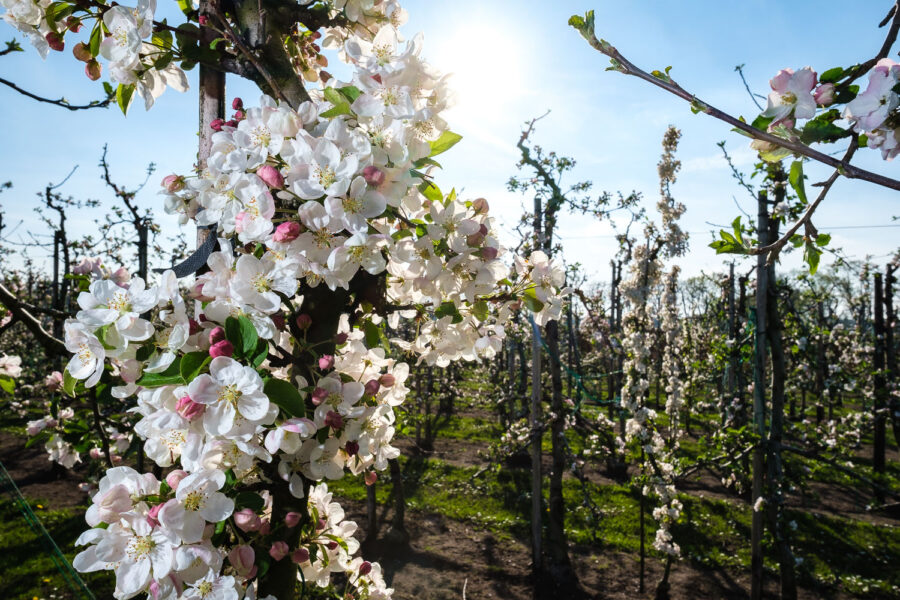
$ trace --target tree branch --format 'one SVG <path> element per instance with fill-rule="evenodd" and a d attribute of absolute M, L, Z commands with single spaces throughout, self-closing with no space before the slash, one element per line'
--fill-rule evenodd
<path fill-rule="evenodd" d="M 851 179 L 859 179 L 871 182 L 881 186 L 900 191 L 900 181 L 855 166 L 813 149 L 795 139 L 785 139 L 758 129 L 706 103 L 677 84 L 668 74 L 657 72 L 657 75 L 650 74 L 636 66 L 627 59 L 613 46 L 604 40 L 598 39 L 591 27 L 580 25 L 576 27 L 594 49 L 610 58 L 613 65 L 611 69 L 640 78 L 690 103 L 693 110 L 704 113 L 722 121 L 743 132 L 753 139 L 764 141 L 825 164 L 841 171 L 843 175 Z M 892 36 L 896 40 L 897 30 L 900 26 L 900 11 L 897 11 L 886 44 Z"/>
<path fill-rule="evenodd" d="M 13 315 L 17 319 L 22 322 L 27 329 L 33 334 L 38 342 L 51 354 L 61 354 L 65 352 L 66 348 L 64 342 L 54 337 L 44 329 L 39 320 L 24 308 L 19 300 L 10 290 L 0 283 L 0 301 Z"/>
<path fill-rule="evenodd" d="M 24 95 L 40 102 L 62 107 L 72 111 L 82 110 L 96 108 L 105 108 L 109 106 L 116 95 L 110 94 L 105 100 L 97 100 L 85 105 L 70 105 L 64 97 L 56 100 L 43 97 L 23 89 L 12 82 L 0 77 L 0 83 L 1 83 Z"/>

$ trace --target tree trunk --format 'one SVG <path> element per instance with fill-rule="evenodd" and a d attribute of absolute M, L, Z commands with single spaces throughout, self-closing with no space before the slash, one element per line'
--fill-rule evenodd
<path fill-rule="evenodd" d="M 405 528 L 405 496 L 403 486 L 403 480 L 402 471 L 398 459 L 390 459 L 388 462 L 393 490 L 394 512 L 390 527 L 385 537 L 386 541 L 393 544 L 405 546 L 409 544 L 409 535 Z"/>
<path fill-rule="evenodd" d="M 532 498 L 532 554 L 533 592 L 536 599 L 540 598 L 543 581 L 542 522 L 542 432 L 542 397 L 540 329 L 536 323 L 532 320 L 532 364 L 531 381 L 532 387 L 530 424 L 531 428 Z M 540 196 L 535 196 L 533 221 L 534 237 L 534 249 L 543 247 L 543 208 Z"/>
<path fill-rule="evenodd" d="M 885 471 L 886 433 L 886 408 L 887 388 L 884 374 L 885 366 L 885 335 L 883 291 L 883 281 L 880 273 L 874 273 L 874 355 L 873 359 L 874 377 L 874 407 L 873 470 L 879 483 Z M 883 504 L 885 500 L 882 488 L 878 487 L 875 491 L 878 502 Z"/>
<path fill-rule="evenodd" d="M 778 293 L 775 269 L 775 264 L 767 266 L 767 304 L 766 311 L 767 323 L 766 334 L 771 349 L 772 371 L 771 412 L 769 433 L 768 474 L 768 501 L 766 506 L 770 529 L 778 554 L 781 583 L 781 600 L 797 600 L 797 591 L 794 568 L 795 564 L 788 537 L 788 532 L 784 522 L 784 505 L 783 472 L 781 444 L 783 438 L 786 365 L 781 332 L 783 328 L 778 307 Z M 779 221 L 770 219 L 768 239 L 778 239 Z M 784 187 L 779 187 L 776 192 L 776 203 L 782 201 Z"/>
<path fill-rule="evenodd" d="M 553 580 L 554 589 L 560 591 L 573 591 L 577 580 L 568 553 L 568 545 L 564 528 L 565 506 L 563 495 L 563 478 L 566 468 L 565 410 L 563 401 L 561 367 L 559 353 L 559 324 L 555 320 L 547 323 L 545 327 L 547 347 L 550 355 L 551 389 L 551 411 L 554 415 L 551 425 L 551 442 L 552 470 L 549 477 L 548 526 L 547 552 L 549 560 L 548 571 Z"/>
<path fill-rule="evenodd" d="M 763 495 L 764 462 L 765 450 L 765 383 L 766 337 L 767 279 L 765 263 L 767 258 L 763 253 L 757 257 L 756 285 L 756 322 L 754 364 L 754 400 L 753 409 L 754 431 L 758 438 L 753 454 L 752 494 L 751 501 L 754 505 Z M 763 588 L 763 556 L 762 552 L 763 520 L 763 511 L 753 509 L 751 535 L 751 600 L 761 600 Z M 760 190 L 758 197 L 758 219 L 757 228 L 759 237 L 758 246 L 766 246 L 768 229 L 767 194 Z"/>
<path fill-rule="evenodd" d="M 886 359 L 886 382 L 890 395 L 889 408 L 894 436 L 895 445 L 900 446 L 900 396 L 897 392 L 897 360 L 894 336 L 894 329 L 896 325 L 896 317 L 893 302 L 893 286 L 896 281 L 894 274 L 895 265 L 887 265 L 884 285 L 884 303 L 886 316 L 885 337 Z"/>

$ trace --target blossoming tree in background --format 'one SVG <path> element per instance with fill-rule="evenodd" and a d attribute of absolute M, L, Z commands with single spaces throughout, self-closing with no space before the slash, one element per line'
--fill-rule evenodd
<path fill-rule="evenodd" d="M 210 233 L 193 258 L 153 281 L 98 279 L 82 284 L 77 315 L 65 323 L 65 346 L 72 353 L 62 384 L 68 396 L 103 396 L 132 406 L 141 417 L 134 428 L 159 475 L 122 466 L 110 468 L 100 481 L 74 565 L 81 571 L 115 570 L 117 597 L 190 598 L 294 597 L 319 591 L 335 597 L 388 598 L 380 567 L 357 557 L 356 527 L 330 495 L 326 482 L 350 474 L 371 480 L 398 452 L 392 445 L 394 408 L 405 400 L 408 366 L 385 355 L 390 342 L 430 365 L 445 366 L 458 359 L 475 361 L 503 342 L 505 320 L 524 302 L 541 325 L 560 312 L 560 300 L 549 262 L 517 259 L 512 273 L 495 235 L 487 201 L 442 193 L 430 177 L 438 156 L 459 140 L 441 116 L 450 101 L 447 79 L 420 58 L 422 37 L 405 40 L 399 30 L 407 15 L 395 1 L 267 2 L 180 4 L 187 22 L 177 27 L 154 21 L 155 2 L 143 0 L 135 7 L 93 1 L 47 3 L 5 0 L 5 19 L 20 29 L 43 55 L 71 46 L 92 80 L 107 74 L 123 112 L 137 93 L 148 109 L 166 88 L 186 89 L 185 69 L 201 64 L 201 102 L 223 102 L 214 71 L 235 73 L 257 82 L 265 94 L 254 108 L 235 98 L 232 117 L 202 123 L 201 169 L 164 178 L 165 208 Z M 338 81 L 326 72 L 322 48 L 331 49 L 353 69 L 351 81 Z M 403 318 L 416 322 L 413 341 L 388 340 Z M 179 278 L 203 266 L 186 291 Z"/>

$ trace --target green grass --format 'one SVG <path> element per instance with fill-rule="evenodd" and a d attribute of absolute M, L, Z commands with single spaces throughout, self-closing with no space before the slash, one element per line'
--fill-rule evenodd
<path fill-rule="evenodd" d="M 33 598 L 81 598 L 85 596 L 73 590 L 56 566 L 42 537 L 33 531 L 15 503 L 3 497 L 0 501 L 0 588 L 4 592 L 3 597 L 29 600 Z M 48 505 L 44 502 L 30 501 L 31 507 L 70 562 L 77 552 L 74 542 L 87 527 L 84 521 L 84 508 L 51 510 L 41 508 Z M 114 584 L 111 572 L 81 574 L 87 586 L 98 599 L 111 597 Z"/>

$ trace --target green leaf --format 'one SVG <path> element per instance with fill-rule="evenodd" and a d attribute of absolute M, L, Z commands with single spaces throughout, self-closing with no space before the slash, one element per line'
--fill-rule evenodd
<path fill-rule="evenodd" d="M 173 385 L 185 383 L 181 375 L 180 367 L 181 357 L 177 357 L 173 362 L 166 370 L 160 373 L 144 373 L 142 377 L 137 381 L 137 385 L 148 388 L 159 387 L 165 385 Z"/>
<path fill-rule="evenodd" d="M 180 364 L 180 376 L 186 384 L 194 380 L 208 365 L 212 359 L 208 352 L 197 351 L 185 354 L 182 358 Z"/>
<path fill-rule="evenodd" d="M 102 33 L 101 20 L 97 19 L 90 35 L 89 42 L 89 49 L 92 56 L 97 57 L 99 53 L 100 44 L 102 39 Z"/>
<path fill-rule="evenodd" d="M 819 76 L 819 83 L 834 83 L 841 79 L 844 73 L 844 69 L 840 67 L 836 67 L 827 70 Z"/>
<path fill-rule="evenodd" d="M 328 119 L 338 116 L 346 114 L 351 114 L 351 112 L 349 104 L 343 104 L 323 112 L 320 115 L 320 117 Z"/>
<path fill-rule="evenodd" d="M 146 362 L 153 354 L 156 348 L 155 344 L 151 342 L 139 347 L 135 354 L 135 359 L 141 362 Z"/>
<path fill-rule="evenodd" d="M 116 98 L 117 104 L 122 111 L 123 115 L 126 115 L 135 91 L 135 85 L 131 84 L 127 85 L 120 83 L 116 91 Z"/>
<path fill-rule="evenodd" d="M 541 311 L 545 304 L 537 298 L 534 288 L 530 288 L 525 291 L 522 297 L 522 301 L 529 310 L 536 313 Z"/>
<path fill-rule="evenodd" d="M 433 166 L 438 168 L 442 168 L 441 164 L 431 158 L 427 157 L 420 158 L 413 164 L 414 168 L 418 169 L 427 166 Z"/>
<path fill-rule="evenodd" d="M 357 87 L 350 85 L 338 89 L 338 91 L 347 101 L 351 103 L 355 101 L 362 93 Z"/>
<path fill-rule="evenodd" d="M 463 318 L 454 302 L 450 301 L 444 301 L 435 311 L 435 317 L 439 319 L 450 315 L 452 318 L 451 322 L 454 324 L 461 322 Z"/>
<path fill-rule="evenodd" d="M 323 94 L 326 100 L 333 104 L 333 108 L 320 114 L 321 117 L 330 118 L 344 114 L 352 114 L 349 102 L 348 102 L 346 97 L 339 91 L 329 87 L 324 90 Z"/>
<path fill-rule="evenodd" d="M 14 394 L 15 387 L 15 383 L 12 377 L 2 374 L 0 377 L 0 389 L 10 395 Z"/>
<path fill-rule="evenodd" d="M 191 0 L 177 0 L 177 5 L 178 3 L 179 8 L 185 15 L 190 16 L 194 11 Z"/>
<path fill-rule="evenodd" d="M 63 372 L 63 390 L 65 394 L 71 397 L 75 398 L 75 390 L 78 380 L 73 377 L 69 372 L 67 368 Z"/>
<path fill-rule="evenodd" d="M 805 262 L 809 265 L 809 274 L 814 275 L 817 271 L 817 270 L 822 252 L 814 245 L 810 243 L 805 244 L 804 258 Z"/>
<path fill-rule="evenodd" d="M 805 190 L 803 168 L 803 160 L 797 160 L 792 163 L 789 174 L 789 183 L 794 190 L 802 204 L 807 204 L 808 202 Z"/>
<path fill-rule="evenodd" d="M 443 195 L 440 189 L 433 183 L 429 181 L 423 181 L 418 187 L 419 191 L 428 199 L 432 201 L 443 202 Z"/>
<path fill-rule="evenodd" d="M 366 347 L 370 349 L 378 346 L 380 342 L 382 333 L 380 328 L 370 320 L 366 320 L 363 325 L 364 333 L 364 340 Z"/>
<path fill-rule="evenodd" d="M 264 339 L 260 338 L 257 342 L 257 344 L 251 356 L 248 357 L 249 362 L 253 368 L 258 368 L 267 357 L 269 349 L 268 342 Z"/>
<path fill-rule="evenodd" d="M 822 247 L 826 246 L 830 243 L 831 239 L 831 235 L 826 233 L 821 233 L 817 235 L 815 242 L 817 246 Z"/>
<path fill-rule="evenodd" d="M 488 318 L 489 314 L 489 307 L 487 302 L 483 300 L 478 300 L 472 307 L 471 311 L 473 315 L 480 321 L 484 321 Z"/>
<path fill-rule="evenodd" d="M 594 10 L 590 10 L 585 13 L 584 18 L 579 15 L 574 15 L 569 18 L 568 24 L 577 30 L 586 40 L 590 41 L 594 35 L 595 28 L 594 23 Z"/>
<path fill-rule="evenodd" d="M 235 509 L 249 508 L 256 512 L 261 512 L 264 507 L 264 501 L 261 496 L 253 492 L 245 491 L 238 493 L 235 497 Z"/>
<path fill-rule="evenodd" d="M 254 355 L 254 351 L 257 347 L 258 335 L 253 324 L 246 316 L 242 315 L 236 317 L 227 317 L 225 325 L 226 339 L 231 342 L 237 355 L 241 357 L 249 357 Z"/>
<path fill-rule="evenodd" d="M 429 157 L 433 157 L 447 151 L 461 140 L 463 136 L 450 131 L 445 131 L 437 140 L 430 142 L 431 150 Z"/>
<path fill-rule="evenodd" d="M 305 404 L 301 395 L 298 389 L 288 381 L 275 378 L 269 378 L 264 385 L 264 393 L 268 396 L 269 400 L 281 408 L 289 415 L 293 417 L 304 417 L 306 413 Z"/>
<path fill-rule="evenodd" d="M 774 117 L 765 117 L 759 114 L 754 120 L 751 124 L 751 126 L 759 130 L 763 131 L 767 131 L 768 126 L 774 119 Z"/>
<path fill-rule="evenodd" d="M 828 143 L 836 141 L 846 136 L 846 130 L 833 124 L 842 117 L 837 109 L 831 109 L 824 112 L 807 122 L 801 131 L 800 138 L 802 142 L 806 144 L 819 143 L 823 142 Z"/>

